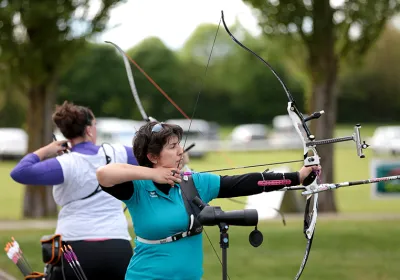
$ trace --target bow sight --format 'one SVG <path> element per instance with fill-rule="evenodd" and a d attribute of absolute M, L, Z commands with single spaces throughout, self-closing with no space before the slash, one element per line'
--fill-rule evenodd
<path fill-rule="evenodd" d="M 310 116 L 304 118 L 303 120 L 306 130 L 309 141 L 305 143 L 306 147 L 314 147 L 320 145 L 331 144 L 339 142 L 352 141 L 356 142 L 357 155 L 361 158 L 366 158 L 362 151 L 370 146 L 364 142 L 366 141 L 361 141 L 361 137 L 360 133 L 361 125 L 357 123 L 354 128 L 354 132 L 352 136 L 348 136 L 319 140 L 315 140 L 315 136 L 311 134 L 305 124 L 307 122 L 314 119 L 318 119 L 320 117 L 325 113 L 323 109 L 322 111 L 312 113 Z M 290 108 L 291 112 L 295 109 L 292 105 Z"/>

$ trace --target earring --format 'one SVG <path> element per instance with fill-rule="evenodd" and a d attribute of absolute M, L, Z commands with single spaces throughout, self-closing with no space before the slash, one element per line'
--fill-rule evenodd
<path fill-rule="evenodd" d="M 155 161 L 154 164 L 157 164 L 157 161 Z"/>

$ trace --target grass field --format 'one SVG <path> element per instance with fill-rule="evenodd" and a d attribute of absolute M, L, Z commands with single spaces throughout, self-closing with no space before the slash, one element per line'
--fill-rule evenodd
<path fill-rule="evenodd" d="M 396 221 L 335 221 L 323 220 L 318 222 L 316 233 L 308 263 L 301 279 L 316 280 L 353 280 L 357 279 L 370 280 L 399 280 L 400 270 L 398 264 L 400 260 L 400 248 L 397 244 L 400 233 L 400 223 Z M 302 227 L 302 220 L 292 221 L 284 228 L 279 222 L 264 222 L 259 228 L 264 235 L 264 242 L 259 248 L 253 248 L 248 241 L 248 236 L 252 229 L 248 227 L 233 227 L 229 230 L 230 238 L 230 246 L 228 250 L 228 272 L 231 279 L 265 279 L 284 280 L 293 279 L 296 274 L 305 251 L 306 241 L 301 231 Z M 42 270 L 40 245 L 39 240 L 41 236 L 52 231 L 48 230 L 0 231 L 0 244 L 5 244 L 13 234 L 20 244 L 33 269 L 40 271 Z M 208 280 L 221 279 L 221 266 L 208 240 L 204 236 L 204 279 Z M 15 265 L 4 254 L 0 254 L 0 268 L 17 277 L 21 277 Z M 219 256 L 222 254 L 218 244 L 219 240 L 219 230 L 214 227 L 207 227 L 206 231 Z"/>

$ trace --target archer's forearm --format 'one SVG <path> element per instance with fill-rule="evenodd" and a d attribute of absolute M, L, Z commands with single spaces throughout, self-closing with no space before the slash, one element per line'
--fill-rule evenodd
<path fill-rule="evenodd" d="M 111 163 L 101 167 L 97 169 L 96 173 L 97 179 L 100 185 L 104 187 L 111 187 L 111 186 L 129 181 L 138 180 L 152 180 L 153 178 L 154 170 L 151 168 L 122 163 Z"/>
<path fill-rule="evenodd" d="M 41 161 L 39 156 L 34 153 L 30 153 L 25 156 L 21 160 L 13 169 L 10 174 L 13 180 L 21 184 L 34 185 L 56 185 L 60 184 L 64 182 L 64 176 L 62 168 L 59 162 L 56 158 L 49 159 Z"/>
<path fill-rule="evenodd" d="M 300 184 L 299 174 L 298 172 L 280 173 L 268 173 L 263 173 L 263 177 L 260 173 L 250 173 L 241 175 L 229 176 L 221 176 L 220 183 L 220 190 L 217 198 L 228 198 L 233 197 L 246 196 L 258 194 L 264 192 L 264 187 L 257 185 L 258 181 L 267 180 L 278 180 L 287 179 L 291 180 L 291 184 L 286 186 L 296 186 Z M 284 185 L 280 185 L 276 186 L 265 186 L 265 192 L 275 191 L 285 187 Z"/>

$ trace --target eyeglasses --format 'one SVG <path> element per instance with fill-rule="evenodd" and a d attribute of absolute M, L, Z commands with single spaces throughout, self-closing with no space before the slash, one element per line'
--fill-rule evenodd
<path fill-rule="evenodd" d="M 163 128 L 163 126 L 161 126 L 165 123 L 162 122 L 160 123 L 159 123 L 153 126 L 152 131 L 151 129 L 152 134 L 153 132 L 157 132 L 156 133 L 161 131 Z"/>

